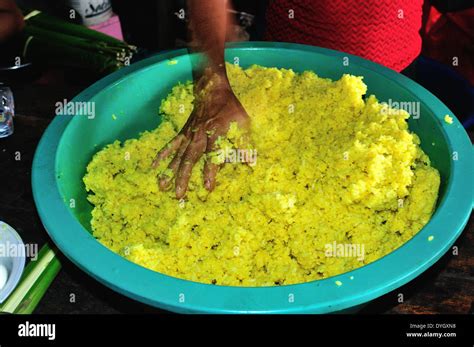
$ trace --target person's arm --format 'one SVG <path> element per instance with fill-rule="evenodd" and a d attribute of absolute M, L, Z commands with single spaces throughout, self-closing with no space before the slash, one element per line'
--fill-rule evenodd
<path fill-rule="evenodd" d="M 180 199 L 185 196 L 193 167 L 204 154 L 215 150 L 215 142 L 219 136 L 225 136 L 232 122 L 237 122 L 241 127 L 248 128 L 249 117 L 232 91 L 225 69 L 224 52 L 226 33 L 231 24 L 227 12 L 229 5 L 228 0 L 188 0 L 188 7 L 190 11 L 190 29 L 193 41 L 197 46 L 198 50 L 206 55 L 207 62 L 198 73 L 199 77 L 195 84 L 195 99 L 193 111 L 185 125 L 178 135 L 163 149 L 159 152 L 154 163 L 155 167 L 162 160 L 172 155 L 175 155 L 169 165 L 175 177 L 164 176 L 159 178 L 160 189 L 165 190 L 170 188 L 174 178 L 175 182 L 176 197 Z M 204 175 L 204 187 L 210 191 L 214 190 L 218 166 L 209 160 L 205 162 Z"/>
<path fill-rule="evenodd" d="M 24 22 L 23 17 L 21 12 L 18 8 L 13 0 L 0 0 L 0 42 L 3 42 L 18 32 L 22 30 L 24 26 Z"/>
<path fill-rule="evenodd" d="M 230 24 L 230 18 L 227 11 L 229 5 L 227 0 L 209 0 L 205 1 L 199 0 L 188 0 L 188 9 L 190 13 L 190 22 L 189 29 L 193 44 L 197 46 L 197 50 L 205 54 L 208 58 L 210 67 L 217 71 L 222 71 L 224 60 L 224 50 L 226 33 Z"/>

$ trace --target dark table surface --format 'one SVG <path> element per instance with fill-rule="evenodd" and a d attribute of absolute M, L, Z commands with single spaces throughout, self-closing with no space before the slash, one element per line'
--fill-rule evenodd
<path fill-rule="evenodd" d="M 90 83 L 79 76 L 66 74 L 61 70 L 49 70 L 33 82 L 13 85 L 17 114 L 15 121 L 15 132 L 13 136 L 0 140 L 0 155 L 2 191 L 0 202 L 0 219 L 14 227 L 21 235 L 25 243 L 37 243 L 40 247 L 49 240 L 38 216 L 33 200 L 30 182 L 32 161 L 35 149 L 42 134 L 53 117 L 55 103 L 64 99 L 70 99 Z M 462 235 L 456 242 L 457 255 L 449 252 L 426 272 L 404 286 L 377 299 L 363 309 L 362 313 L 474 313 L 474 253 L 473 218 L 472 215 Z M 84 273 L 62 255 L 59 256 L 63 267 L 36 309 L 35 313 L 43 314 L 74 313 L 104 314 L 111 313 L 166 313 L 166 312 L 138 303 L 107 288 Z M 403 302 L 399 302 L 399 294 L 403 294 Z M 73 295 L 75 300 L 70 301 Z"/>

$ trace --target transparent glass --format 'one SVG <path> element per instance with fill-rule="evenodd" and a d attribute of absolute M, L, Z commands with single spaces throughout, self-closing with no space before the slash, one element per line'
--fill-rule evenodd
<path fill-rule="evenodd" d="M 4 86 L 0 86 L 0 138 L 9 136 L 13 134 L 14 128 L 13 124 L 14 110 L 14 103 L 13 94 L 10 88 Z"/>

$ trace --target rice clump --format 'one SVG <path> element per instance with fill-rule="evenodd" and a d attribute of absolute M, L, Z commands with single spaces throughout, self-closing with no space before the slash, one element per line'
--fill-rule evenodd
<path fill-rule="evenodd" d="M 409 114 L 401 110 L 386 111 L 373 95 L 363 98 L 367 88 L 360 77 L 345 75 L 337 81 L 318 77 L 314 72 L 295 73 L 291 70 L 253 66 L 245 70 L 229 64 L 228 71 L 233 90 L 251 117 L 252 144 L 257 151 L 256 164 L 226 163 L 220 171 L 215 191 L 208 193 L 203 186 L 203 158 L 193 171 L 186 199 L 178 202 L 173 191 L 161 192 L 157 185 L 157 176 L 166 171 L 167 161 L 153 170 L 152 163 L 157 152 L 181 129 L 193 108 L 193 84 L 177 84 L 161 105 L 162 123 L 157 129 L 143 132 L 138 138 L 110 144 L 96 154 L 88 166 L 84 180 L 89 200 L 94 206 L 91 223 L 93 234 L 102 244 L 131 261 L 153 270 L 183 279 L 212 284 L 239 286 L 267 286 L 300 283 L 325 278 L 346 272 L 377 260 L 409 240 L 429 221 L 436 203 L 440 180 L 439 174 L 421 148 L 418 136 L 408 130 L 407 120 Z M 237 147 L 237 130 L 232 127 L 229 141 L 222 143 L 228 150 Z M 350 249 L 359 251 L 351 255 L 346 252 Z"/>

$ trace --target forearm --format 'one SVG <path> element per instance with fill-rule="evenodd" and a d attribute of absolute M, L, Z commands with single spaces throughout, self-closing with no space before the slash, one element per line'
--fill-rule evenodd
<path fill-rule="evenodd" d="M 188 6 L 190 13 L 190 29 L 193 43 L 197 45 L 196 49 L 206 55 L 208 59 L 208 65 L 214 72 L 223 72 L 225 75 L 224 53 L 226 34 L 231 23 L 227 10 L 230 5 L 228 0 L 188 0 Z"/>
<path fill-rule="evenodd" d="M 224 51 L 226 38 L 229 27 L 233 24 L 228 16 L 229 0 L 188 0 L 188 7 L 190 14 L 190 30 L 192 41 L 191 47 L 204 54 L 207 59 L 204 65 L 194 66 L 194 75 L 195 81 L 193 110 L 186 123 L 177 136 L 169 142 L 169 144 L 158 153 L 153 165 L 158 166 L 161 160 L 174 155 L 168 167 L 174 175 L 164 174 L 159 177 L 159 188 L 166 191 L 174 178 L 177 199 L 181 199 L 185 196 L 194 165 L 198 162 L 203 155 L 215 151 L 216 147 L 216 141 L 221 137 L 226 136 L 231 124 L 235 122 L 243 128 L 248 130 L 249 118 L 237 97 L 233 93 L 225 69 Z M 219 167 L 210 156 L 206 158 L 203 172 L 204 178 L 204 184 L 207 190 L 212 191 L 215 187 L 217 171 Z"/>

